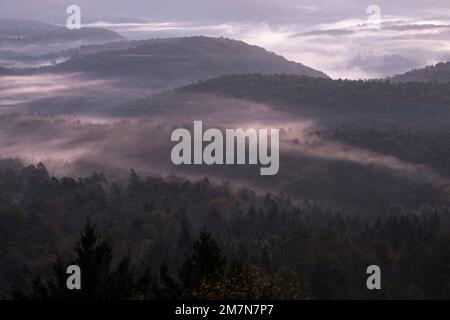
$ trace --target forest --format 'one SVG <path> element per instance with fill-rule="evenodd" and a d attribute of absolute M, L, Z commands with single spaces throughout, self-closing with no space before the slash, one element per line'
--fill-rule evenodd
<path fill-rule="evenodd" d="M 397 104 L 407 105 L 416 104 L 447 104 L 450 100 L 448 83 L 426 82 L 392 82 L 388 80 L 350 80 L 318 78 L 286 74 L 265 75 L 261 74 L 235 74 L 191 84 L 180 89 L 181 91 L 194 92 L 212 92 L 240 98 L 246 98 L 271 103 L 275 105 L 289 106 L 291 107 L 308 105 L 340 109 L 369 107 L 378 109 L 391 108 Z"/>
<path fill-rule="evenodd" d="M 369 214 L 363 209 L 345 208 L 307 200 L 294 200 L 283 194 L 258 194 L 246 188 L 234 188 L 227 183 L 217 184 L 206 179 L 190 180 L 171 176 L 163 177 L 143 176 L 131 170 L 127 179 L 112 179 L 99 172 L 83 178 L 51 176 L 43 164 L 25 165 L 18 160 L 7 159 L 0 161 L 0 279 L 1 297 L 8 299 L 224 299 L 450 299 L 450 206 L 443 204 L 419 204 L 414 208 L 404 206 L 399 202 L 392 202 L 378 215 Z M 84 271 L 83 290 L 78 294 L 65 289 L 65 266 L 77 262 Z M 366 267 L 372 264 L 380 265 L 383 275 L 383 291 L 369 291 L 366 287 Z"/>

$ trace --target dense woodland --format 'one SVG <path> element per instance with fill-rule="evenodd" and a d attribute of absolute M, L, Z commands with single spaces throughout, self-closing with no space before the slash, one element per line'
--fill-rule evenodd
<path fill-rule="evenodd" d="M 383 154 L 387 154 L 395 156 L 405 161 L 427 165 L 433 167 L 446 176 L 450 176 L 450 142 L 450 132 L 446 130 L 425 130 L 410 128 L 393 127 L 389 128 L 348 128 L 343 128 L 331 129 L 323 133 L 325 137 L 351 145 L 366 148 Z"/>
<path fill-rule="evenodd" d="M 3 160 L 0 164 L 0 295 L 5 298 L 30 298 L 169 299 L 194 298 L 218 299 L 225 298 L 248 299 L 425 298 L 450 298 L 450 207 L 446 205 L 421 204 L 414 209 L 408 209 L 395 202 L 377 217 L 362 210 L 345 210 L 310 201 L 294 201 L 283 195 L 258 195 L 247 189 L 232 189 L 229 184 L 216 185 L 205 179 L 191 181 L 172 177 L 162 178 L 141 176 L 132 171 L 126 180 L 110 181 L 101 172 L 84 178 L 52 178 L 43 164 L 25 166 L 17 160 Z M 62 271 L 71 261 L 80 264 L 86 276 L 82 293 L 76 294 L 65 291 Z M 366 289 L 366 267 L 372 264 L 380 265 L 383 275 L 383 290 L 375 292 Z"/>
<path fill-rule="evenodd" d="M 237 73 L 251 73 L 274 74 L 280 73 L 329 78 L 325 73 L 315 70 L 300 63 L 289 61 L 283 57 L 257 46 L 253 46 L 241 41 L 224 38 L 216 38 L 200 36 L 189 37 L 145 40 L 137 41 L 109 43 L 81 48 L 76 50 L 58 53 L 65 55 L 67 61 L 51 66 L 9 70 L 15 74 L 25 76 L 29 75 L 82 73 L 89 77 L 99 79 L 116 79 L 130 86 L 130 88 L 143 87 L 150 91 L 171 89 L 197 81 Z M 82 28 L 78 31 L 98 33 L 103 30 Z"/>
<path fill-rule="evenodd" d="M 393 107 L 399 105 L 408 106 L 422 104 L 430 104 L 437 105 L 450 103 L 449 83 L 423 82 L 404 82 L 374 81 L 334 80 L 322 78 L 314 78 L 291 75 L 282 75 L 242 74 L 225 76 L 220 78 L 208 80 L 189 85 L 179 90 L 185 92 L 211 92 L 239 98 L 244 98 L 283 106 L 298 107 L 307 105 L 324 107 L 342 110 L 369 107 L 373 107 L 372 111 L 383 110 L 394 112 Z"/>

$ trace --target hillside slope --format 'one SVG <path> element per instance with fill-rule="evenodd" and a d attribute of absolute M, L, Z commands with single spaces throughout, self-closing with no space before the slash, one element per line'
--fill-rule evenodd
<path fill-rule="evenodd" d="M 192 84 L 178 90 L 182 92 L 201 93 L 212 93 L 237 98 L 241 98 L 279 105 L 290 106 L 297 106 L 308 105 L 325 107 L 335 109 L 359 108 L 363 106 L 375 106 L 379 109 L 383 108 L 390 109 L 393 104 L 446 104 L 450 103 L 449 86 L 445 84 L 423 83 L 396 83 L 373 81 L 333 80 L 329 79 L 315 79 L 308 77 L 285 75 L 272 75 L 250 74 L 248 75 L 231 75 Z"/>
<path fill-rule="evenodd" d="M 221 38 L 195 37 L 183 38 L 159 39 L 134 42 L 132 47 L 120 50 L 114 50 L 98 52 L 91 54 L 76 54 L 68 61 L 46 71 L 69 72 L 83 72 L 102 77 L 124 77 L 144 81 L 146 85 L 150 83 L 161 88 L 167 88 L 184 85 L 193 82 L 229 74 L 255 73 L 272 74 L 292 74 L 327 78 L 326 74 L 298 63 L 293 62 L 259 47 L 249 45 L 244 42 Z M 99 47 L 95 50 L 101 51 Z"/>
<path fill-rule="evenodd" d="M 394 76 L 389 80 L 396 82 L 434 82 L 445 83 L 450 82 L 450 61 L 445 63 L 440 63 L 433 66 L 428 66 L 424 68 L 420 69 L 413 70 L 406 73 Z"/>

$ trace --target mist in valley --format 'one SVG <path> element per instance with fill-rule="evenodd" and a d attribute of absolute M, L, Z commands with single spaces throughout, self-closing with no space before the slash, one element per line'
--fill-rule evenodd
<path fill-rule="evenodd" d="M 278 288 L 268 298 L 289 299 L 373 297 L 361 288 L 360 274 L 368 264 L 383 262 L 388 283 L 386 297 L 448 296 L 448 284 L 438 282 L 433 263 L 448 267 L 450 183 L 450 64 L 445 63 L 389 77 L 436 60 L 446 49 L 437 39 L 448 29 L 448 25 L 416 27 L 417 19 L 404 21 L 394 16 L 380 23 L 388 32 L 384 35 L 359 19 L 330 23 L 309 21 L 305 30 L 290 21 L 263 25 L 253 21 L 154 22 L 117 18 L 114 23 L 91 17 L 86 28 L 69 31 L 64 26 L 31 20 L 0 19 L 0 296 L 12 297 L 15 288 L 36 294 L 30 276 L 42 272 L 47 277 L 58 253 L 74 255 L 73 245 L 86 221 L 92 221 L 116 243 L 115 253 L 138 267 L 129 273 L 147 270 L 155 286 L 142 293 L 137 289 L 126 298 L 167 298 L 167 283 L 176 283 L 170 298 L 234 298 L 233 293 L 220 294 L 213 288 L 235 281 L 231 260 L 239 265 L 238 287 L 249 283 L 248 299 L 262 296 L 251 290 L 260 290 L 251 269 Z M 194 121 L 201 121 L 205 129 L 279 129 L 279 171 L 273 176 L 260 175 L 263 164 L 241 165 L 172 164 L 171 151 L 177 143 L 170 140 L 174 130 L 183 128 L 193 133 Z M 227 257 L 217 279 L 200 282 L 188 287 L 185 273 L 196 236 L 212 238 Z M 421 31 L 434 33 L 432 48 L 408 54 L 403 49 L 421 47 L 425 41 L 416 41 Z M 381 52 L 364 52 L 358 49 L 377 37 L 382 41 Z M 333 79 L 329 76 L 349 75 L 362 78 L 385 77 L 372 80 Z M 47 281 L 44 299 L 60 294 Z M 409 41 L 392 49 L 390 40 L 396 37 Z M 269 6 L 287 15 L 286 8 L 273 4 Z M 278 48 L 291 58 L 286 57 L 266 49 Z M 296 9 L 314 13 L 314 7 Z M 314 66 L 325 66 L 328 70 L 317 70 Z M 408 270 L 403 278 L 400 268 Z M 111 279 L 118 275 L 111 270 Z"/>
<path fill-rule="evenodd" d="M 31 109 L 26 113 L 5 113 L 0 116 L 0 145 L 2 157 L 22 159 L 25 163 L 44 163 L 53 175 L 87 176 L 93 172 L 104 172 L 118 179 L 126 178 L 131 168 L 145 175 L 168 177 L 173 175 L 197 180 L 206 177 L 217 183 L 228 182 L 235 188 L 244 186 L 259 192 L 283 193 L 297 200 L 308 198 L 323 201 L 344 201 L 337 191 L 350 194 L 354 187 L 355 171 L 360 171 L 372 177 L 368 185 L 381 192 L 386 188 L 384 180 L 375 177 L 379 172 L 388 177 L 394 183 L 409 185 L 406 189 L 424 186 L 435 189 L 437 198 L 447 202 L 450 183 L 445 175 L 426 163 L 403 160 L 396 153 L 386 154 L 334 140 L 319 133 L 333 129 L 327 126 L 330 119 L 321 124 L 317 116 L 308 118 L 298 111 L 287 111 L 268 104 L 210 94 L 165 93 L 163 98 L 157 96 L 145 100 L 146 116 L 135 116 L 131 108 L 127 117 L 122 116 L 123 108 L 112 107 L 88 112 L 78 109 L 60 114 L 44 115 L 45 109 Z M 191 130 L 195 120 L 202 120 L 205 128 L 218 128 L 223 131 L 228 128 L 274 128 L 281 129 L 280 145 L 280 172 L 274 177 L 260 177 L 258 165 L 249 166 L 229 165 L 173 165 L 170 156 L 172 147 L 176 144 L 169 141 L 172 131 L 178 128 L 187 128 Z M 32 94 L 41 96 L 63 94 L 69 88 L 47 85 L 22 91 L 12 85 L 5 86 L 11 98 L 21 99 Z M 72 87 L 74 91 L 110 94 L 104 81 L 86 81 Z M 393 193 L 392 199 L 400 195 Z M 142 109 L 142 101 L 137 104 Z"/>

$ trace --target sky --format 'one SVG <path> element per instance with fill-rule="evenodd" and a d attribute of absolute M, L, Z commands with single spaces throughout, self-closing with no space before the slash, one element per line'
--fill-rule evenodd
<path fill-rule="evenodd" d="M 242 40 L 252 44 L 258 45 L 282 55 L 290 60 L 296 61 L 325 72 L 334 78 L 368 79 L 388 76 L 450 59 L 450 0 L 390 0 L 376 1 L 354 0 L 317 0 L 311 1 L 275 0 L 70 0 L 0 0 L 0 18 L 29 18 L 61 24 L 67 19 L 66 7 L 73 4 L 80 5 L 83 25 L 111 28 L 129 38 L 138 39 L 194 35 L 221 36 Z"/>

